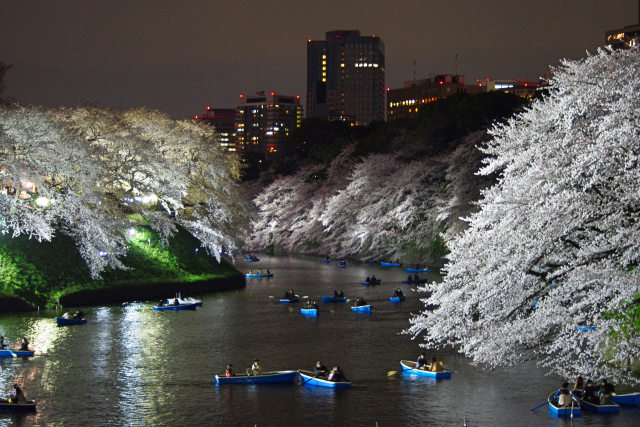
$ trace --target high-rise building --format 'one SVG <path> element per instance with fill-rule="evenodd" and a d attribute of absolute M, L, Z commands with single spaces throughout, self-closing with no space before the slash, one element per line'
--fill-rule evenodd
<path fill-rule="evenodd" d="M 195 116 L 195 120 L 199 122 L 203 122 L 213 126 L 217 135 L 221 147 L 227 151 L 237 151 L 236 138 L 236 126 L 237 110 L 235 109 L 212 108 L 207 105 L 205 114 Z"/>
<path fill-rule="evenodd" d="M 269 93 L 261 92 L 251 96 L 240 95 L 240 103 L 237 109 L 238 114 L 236 124 L 237 141 L 245 152 L 256 152 L 267 153 L 276 151 L 294 129 L 301 126 L 302 118 L 302 108 L 299 95 L 280 95 L 273 92 Z"/>
<path fill-rule="evenodd" d="M 384 44 L 380 38 L 375 36 L 361 36 L 358 30 L 327 31 L 325 40 L 308 40 L 307 51 L 307 85 L 306 116 L 348 121 L 358 124 L 366 124 L 378 120 L 385 120 L 385 53 Z"/>

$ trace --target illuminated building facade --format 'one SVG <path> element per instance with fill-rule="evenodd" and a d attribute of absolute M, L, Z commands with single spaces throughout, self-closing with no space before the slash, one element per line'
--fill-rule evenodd
<path fill-rule="evenodd" d="M 630 47 L 640 45 L 640 0 L 638 2 L 638 24 L 627 26 L 620 29 L 610 30 L 605 32 L 605 44 L 618 48 Z"/>
<path fill-rule="evenodd" d="M 412 118 L 417 117 L 423 105 L 449 96 L 456 93 L 467 92 L 475 93 L 479 91 L 475 86 L 468 87 L 464 85 L 464 77 L 459 75 L 440 75 L 433 78 L 423 79 L 419 80 L 405 81 L 402 88 L 389 89 L 387 93 L 387 117 L 389 121 Z"/>
<path fill-rule="evenodd" d="M 266 153 L 275 152 L 295 128 L 300 127 L 302 120 L 302 107 L 300 103 L 300 96 L 280 95 L 273 92 L 269 93 L 261 92 L 251 96 L 240 95 L 240 103 L 237 109 L 236 132 L 238 145 L 246 152 L 255 152 Z"/>
<path fill-rule="evenodd" d="M 236 127 L 237 113 L 237 109 L 224 109 L 218 108 L 212 109 L 211 107 L 207 106 L 205 114 L 195 116 L 195 121 L 202 122 L 212 125 L 217 133 L 220 145 L 226 151 L 238 151 L 237 142 Z"/>
<path fill-rule="evenodd" d="M 536 82 L 526 81 L 518 79 L 513 80 L 505 79 L 499 80 L 487 79 L 483 81 L 476 80 L 476 84 L 483 92 L 496 91 L 500 91 L 513 94 L 523 98 L 532 98 L 535 94 L 540 84 Z"/>
<path fill-rule="evenodd" d="M 317 117 L 332 120 L 341 120 L 364 125 L 374 121 L 385 121 L 385 54 L 384 44 L 380 38 L 375 36 L 361 36 L 358 30 L 327 31 L 325 40 L 308 40 L 307 51 L 307 86 L 306 113 L 307 117 Z"/>

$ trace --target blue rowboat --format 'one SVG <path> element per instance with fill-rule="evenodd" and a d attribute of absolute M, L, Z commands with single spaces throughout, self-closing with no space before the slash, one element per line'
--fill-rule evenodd
<path fill-rule="evenodd" d="M 427 280 L 421 279 L 415 280 L 411 279 L 413 280 L 403 280 L 402 283 L 405 284 L 418 284 L 423 283 Z"/>
<path fill-rule="evenodd" d="M 258 257 L 254 256 L 252 257 L 244 257 L 245 261 L 250 262 L 258 262 L 260 259 Z"/>
<path fill-rule="evenodd" d="M 388 300 L 392 303 L 397 303 L 401 302 L 405 300 L 405 296 L 393 296 Z"/>
<path fill-rule="evenodd" d="M 27 402 L 21 403 L 10 403 L 6 401 L 2 400 L 0 403 L 0 411 L 6 412 L 31 411 L 36 411 L 37 402 L 32 400 Z"/>
<path fill-rule="evenodd" d="M 365 313 L 369 313 L 371 310 L 371 305 L 365 305 L 361 306 L 354 306 L 350 307 L 352 311 Z"/>
<path fill-rule="evenodd" d="M 361 282 L 361 284 L 366 286 L 373 285 L 377 285 L 381 284 L 381 279 L 377 279 L 375 280 L 365 281 Z"/>
<path fill-rule="evenodd" d="M 336 382 L 327 380 L 322 378 L 318 378 L 314 377 L 313 373 L 309 371 L 298 370 L 301 385 L 320 387 L 335 388 L 346 388 L 351 386 L 351 382 L 345 381 L 340 381 Z"/>
<path fill-rule="evenodd" d="M 386 262 L 382 261 L 381 264 L 382 267 L 398 267 L 402 265 L 399 263 L 394 263 Z"/>
<path fill-rule="evenodd" d="M 295 295 L 294 297 L 289 299 L 290 298 L 284 298 L 280 299 L 280 303 L 294 303 L 299 301 L 299 295 Z"/>
<path fill-rule="evenodd" d="M 326 257 L 323 261 L 323 263 L 330 263 L 331 261 L 331 259 L 327 258 Z"/>
<path fill-rule="evenodd" d="M 341 262 L 336 266 L 339 268 L 347 268 L 347 267 L 346 263 L 342 262 Z"/>
<path fill-rule="evenodd" d="M 612 393 L 612 401 L 620 405 L 635 405 L 640 404 L 640 392 L 634 392 L 636 393 L 620 394 Z"/>
<path fill-rule="evenodd" d="M 598 404 L 594 404 L 586 401 L 574 393 L 574 390 L 571 390 L 570 392 L 574 400 L 583 408 L 598 413 L 604 413 L 619 412 L 620 405 L 616 403 L 602 405 Z"/>
<path fill-rule="evenodd" d="M 431 271 L 430 269 L 426 269 L 410 268 L 405 268 L 405 271 L 408 273 L 430 273 Z"/>
<path fill-rule="evenodd" d="M 405 360 L 401 360 L 400 363 L 401 364 L 403 373 L 432 378 L 439 379 L 451 378 L 452 372 L 449 370 L 445 370 L 438 372 L 434 372 L 422 369 L 416 368 L 416 363 L 413 361 Z"/>
<path fill-rule="evenodd" d="M 197 303 L 193 303 L 191 304 L 169 305 L 157 306 L 153 306 L 154 311 L 167 311 L 188 310 L 195 310 L 198 305 Z"/>
<path fill-rule="evenodd" d="M 321 297 L 324 304 L 325 303 L 346 302 L 347 297 L 345 297 L 323 296 Z"/>
<path fill-rule="evenodd" d="M 34 350 L 13 350 L 3 349 L 1 350 L 0 351 L 0 357 L 13 357 L 14 354 L 18 357 L 30 357 L 34 356 Z"/>
<path fill-rule="evenodd" d="M 273 277 L 273 273 L 249 273 L 245 274 L 246 279 L 247 278 L 254 278 L 269 277 Z"/>
<path fill-rule="evenodd" d="M 548 400 L 549 414 L 555 418 L 568 417 L 572 417 L 579 416 L 581 412 L 580 406 L 572 400 L 572 407 L 567 407 L 559 406 L 557 398 L 559 391 L 555 391 L 549 395 Z"/>
<path fill-rule="evenodd" d="M 314 308 L 301 308 L 301 313 L 304 315 L 312 317 L 317 317 L 318 313 L 318 309 Z"/>
<path fill-rule="evenodd" d="M 265 372 L 259 375 L 247 375 L 245 374 L 228 377 L 224 375 L 215 375 L 216 384 L 250 384 L 273 383 L 294 382 L 298 373 L 294 370 L 286 370 L 284 371 L 279 371 Z"/>
<path fill-rule="evenodd" d="M 87 320 L 83 318 L 79 319 L 66 319 L 62 317 L 55 317 L 54 319 L 55 323 L 59 326 L 63 326 L 76 325 L 83 324 L 87 323 Z"/>

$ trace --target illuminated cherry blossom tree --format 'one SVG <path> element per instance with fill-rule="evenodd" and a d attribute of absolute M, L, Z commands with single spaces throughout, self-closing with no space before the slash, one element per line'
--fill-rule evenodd
<path fill-rule="evenodd" d="M 433 293 L 423 303 L 439 308 L 424 311 L 413 318 L 408 333 L 423 338 L 425 347 L 454 346 L 480 364 L 491 366 L 510 365 L 534 358 L 542 365 L 566 375 L 580 375 L 593 378 L 611 377 L 619 381 L 638 383 L 640 331 L 637 323 L 620 323 L 628 315 L 618 315 L 631 306 L 640 291 L 640 60 L 638 49 L 612 51 L 607 49 L 578 61 L 565 60 L 554 72 L 548 96 L 506 123 L 493 129 L 493 139 L 483 151 L 488 156 L 480 175 L 499 174 L 499 183 L 483 192 L 479 211 L 468 218 L 469 228 L 449 244 L 451 251 L 444 281 L 427 285 L 421 290 Z"/>
<path fill-rule="evenodd" d="M 211 255 L 219 260 L 222 252 L 233 255 L 238 249 L 241 235 L 248 221 L 247 209 L 242 198 L 237 196 L 236 181 L 239 176 L 239 162 L 236 157 L 222 153 L 211 130 L 189 122 L 173 121 L 161 113 L 144 109 L 122 111 L 99 108 L 85 108 L 48 110 L 14 106 L 0 109 L 0 180 L 4 186 L 0 198 L 0 231 L 16 236 L 22 234 L 41 240 L 50 240 L 56 231 L 67 234 L 74 239 L 93 276 L 97 277 L 106 266 L 122 268 L 121 258 L 127 253 L 128 228 L 142 224 L 153 228 L 166 243 L 180 225 L 196 236 Z"/>

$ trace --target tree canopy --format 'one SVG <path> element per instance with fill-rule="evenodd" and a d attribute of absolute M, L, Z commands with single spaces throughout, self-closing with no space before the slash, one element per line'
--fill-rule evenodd
<path fill-rule="evenodd" d="M 211 130 L 186 121 L 173 121 L 160 112 L 143 109 L 123 111 L 92 107 L 51 109 L 14 106 L 0 109 L 0 180 L 2 187 L 0 198 L 0 232 L 16 236 L 24 234 L 39 240 L 50 240 L 55 233 L 63 233 L 73 238 L 93 277 L 98 277 L 105 267 L 122 268 L 121 258 L 127 254 L 127 240 L 135 231 L 135 226 L 151 227 L 165 243 L 180 226 L 192 233 L 209 253 L 219 260 L 222 252 L 233 254 L 240 246 L 239 236 L 248 222 L 247 206 L 238 197 L 235 187 L 240 165 L 238 158 L 221 152 Z"/>
<path fill-rule="evenodd" d="M 493 140 L 482 150 L 488 156 L 478 174 L 500 174 L 497 184 L 483 192 L 478 211 L 468 218 L 469 228 L 452 242 L 444 282 L 428 284 L 421 290 L 432 293 L 424 302 L 431 309 L 413 317 L 407 333 L 423 338 L 425 347 L 455 346 L 478 363 L 490 366 L 509 365 L 536 358 L 540 364 L 566 375 L 612 378 L 633 383 L 639 381 L 637 350 L 640 346 L 640 328 L 635 318 L 640 290 L 640 163 L 640 59 L 638 49 L 614 50 L 606 49 L 578 61 L 565 60 L 554 71 L 548 96 L 533 103 L 527 110 L 492 130 Z"/>

